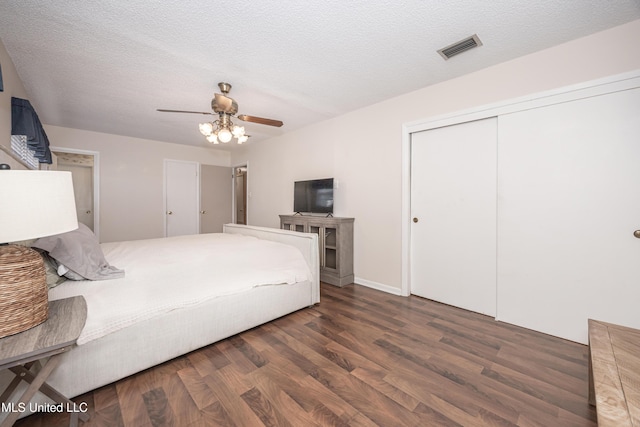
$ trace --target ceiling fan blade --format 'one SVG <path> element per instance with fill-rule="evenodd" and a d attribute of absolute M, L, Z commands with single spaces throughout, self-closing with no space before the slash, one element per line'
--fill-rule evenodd
<path fill-rule="evenodd" d="M 252 116 L 242 114 L 237 116 L 238 118 L 239 119 L 243 121 L 256 123 L 271 126 L 279 127 L 283 126 L 283 122 L 282 121 Z"/>
<path fill-rule="evenodd" d="M 179 110 L 158 109 L 157 109 L 157 111 L 162 112 L 182 113 L 202 114 L 207 115 L 214 115 L 214 113 L 208 112 L 189 111 Z"/>

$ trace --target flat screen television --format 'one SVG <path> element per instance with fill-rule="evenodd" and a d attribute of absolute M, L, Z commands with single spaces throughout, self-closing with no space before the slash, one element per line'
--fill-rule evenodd
<path fill-rule="evenodd" d="M 333 178 L 326 179 L 321 179 L 302 181 L 296 181 L 294 184 L 294 212 L 299 213 L 324 213 L 333 214 L 334 190 Z"/>

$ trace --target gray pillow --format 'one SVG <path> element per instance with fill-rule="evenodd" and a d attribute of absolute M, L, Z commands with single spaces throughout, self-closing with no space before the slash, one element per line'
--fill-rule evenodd
<path fill-rule="evenodd" d="M 60 264 L 62 264 L 77 275 L 72 274 L 65 277 L 78 279 L 78 275 L 82 278 L 92 280 L 104 280 L 124 277 L 124 271 L 111 266 L 106 260 L 95 235 L 86 225 L 79 223 L 79 228 L 69 232 L 41 238 L 32 244 L 31 246 L 44 250 Z"/>
<path fill-rule="evenodd" d="M 55 260 L 48 256 L 48 254 L 40 249 L 34 248 L 43 258 L 45 270 L 46 277 L 46 281 L 49 289 L 52 288 L 65 281 L 65 277 L 61 277 L 61 276 L 57 274 L 57 266 Z M 10 243 L 13 244 L 28 247 L 32 247 L 32 244 L 38 239 L 31 239 L 27 240 Z"/>
<path fill-rule="evenodd" d="M 57 270 L 57 264 L 55 260 L 48 255 L 48 253 L 39 249 L 35 249 L 40 253 L 43 258 L 44 263 L 45 267 L 46 279 L 49 290 L 50 289 L 62 283 L 67 279 L 65 277 L 58 275 Z"/>

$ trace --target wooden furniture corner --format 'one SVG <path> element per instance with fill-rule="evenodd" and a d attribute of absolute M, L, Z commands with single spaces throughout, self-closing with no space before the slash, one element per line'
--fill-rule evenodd
<path fill-rule="evenodd" d="M 8 415 L 1 423 L 0 427 L 7 427 L 13 425 L 22 412 L 27 412 L 29 403 L 38 390 L 65 408 L 70 414 L 70 426 L 78 426 L 78 419 L 85 421 L 89 419 L 87 414 L 77 408 L 75 404 L 45 382 L 58 363 L 60 355 L 74 347 L 85 323 L 87 310 L 85 299 L 81 296 L 68 298 L 49 302 L 49 317 L 45 322 L 28 330 L 0 339 L 0 370 L 8 369 L 15 374 L 15 378 L 0 395 L 0 401 L 5 409 L 10 408 Z M 16 403 L 10 403 L 11 396 L 22 381 L 30 384 Z M 48 358 L 42 366 L 40 360 Z M 34 372 L 37 367 L 41 368 Z"/>
<path fill-rule="evenodd" d="M 595 320 L 588 319 L 589 333 L 589 403 L 596 406 L 598 426 L 603 427 L 611 426 L 620 427 L 640 427 L 640 330 Z"/>

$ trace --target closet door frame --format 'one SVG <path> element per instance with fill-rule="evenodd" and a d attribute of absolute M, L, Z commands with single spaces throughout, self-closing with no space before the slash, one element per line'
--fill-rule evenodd
<path fill-rule="evenodd" d="M 50 146 L 50 150 L 53 152 L 58 152 L 74 154 L 88 155 L 93 157 L 93 204 L 92 208 L 93 212 L 93 233 L 100 242 L 100 152 L 96 151 L 61 147 L 57 146 Z"/>
<path fill-rule="evenodd" d="M 401 230 L 402 252 L 401 256 L 402 264 L 401 296 L 409 296 L 411 292 L 411 223 L 412 219 L 411 206 L 411 134 L 424 131 L 502 115 L 555 104 L 621 91 L 640 87 L 640 71 L 631 72 L 560 88 L 498 103 L 474 107 L 470 109 L 404 124 L 402 128 L 402 187 Z"/>

